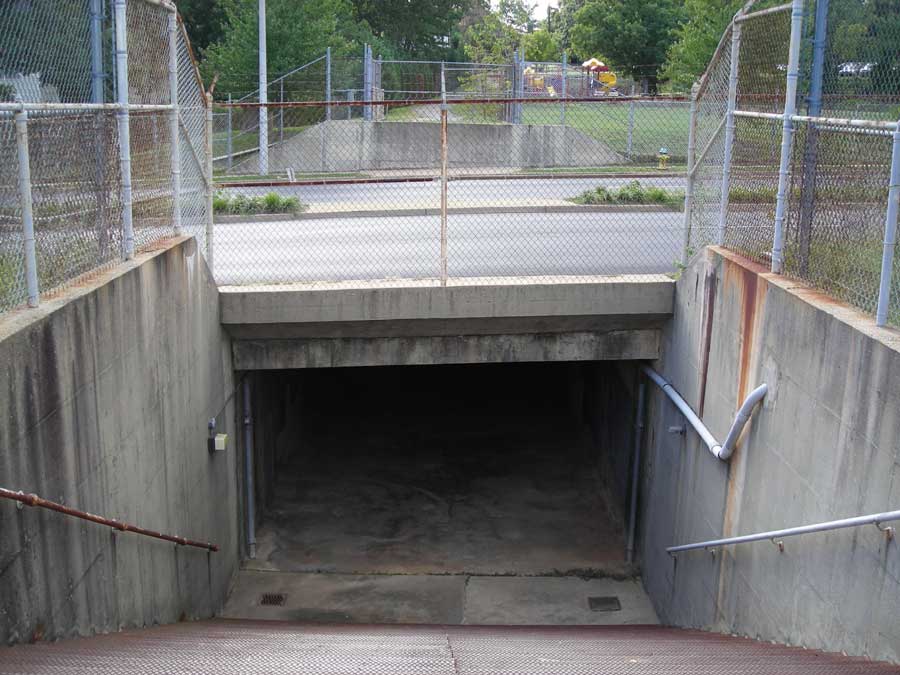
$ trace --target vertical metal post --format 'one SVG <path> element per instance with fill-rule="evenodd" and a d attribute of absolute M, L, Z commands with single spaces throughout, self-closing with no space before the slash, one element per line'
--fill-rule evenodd
<path fill-rule="evenodd" d="M 326 47 L 326 57 L 325 90 L 325 101 L 330 104 L 332 99 L 332 83 L 331 76 L 332 72 L 331 55 L 331 47 Z M 332 106 L 326 106 L 325 118 L 330 121 L 332 118 Z"/>
<path fill-rule="evenodd" d="M 799 270 L 801 275 L 805 275 L 808 270 L 812 230 L 815 208 L 815 197 L 817 178 L 817 167 L 819 136 L 818 124 L 808 123 L 802 175 L 798 226 L 799 252 Z M 813 117 L 821 115 L 824 80 L 829 4 L 829 0 L 816 0 L 815 31 L 813 42 L 813 59 L 811 73 L 807 115 Z"/>
<path fill-rule="evenodd" d="M 372 113 L 371 104 L 367 102 L 371 100 L 370 92 L 371 88 L 371 76 L 370 65 L 371 53 L 369 45 L 365 43 L 364 48 L 363 71 L 363 102 L 365 102 L 363 113 L 365 121 L 371 121 L 372 117 Z"/>
<path fill-rule="evenodd" d="M 347 92 L 347 101 L 352 104 L 355 100 L 355 93 L 353 89 L 349 89 Z M 349 121 L 352 117 L 353 106 L 348 104 L 347 109 L 347 118 Z"/>
<path fill-rule="evenodd" d="M 284 81 L 282 78 L 280 81 L 280 103 L 282 104 L 279 109 L 279 143 L 283 143 L 284 139 L 284 107 L 283 105 L 285 101 L 284 98 Z"/>
<path fill-rule="evenodd" d="M 729 88 L 726 118 L 722 180 L 720 207 L 718 222 L 717 244 L 721 246 L 725 243 L 725 236 L 731 185 L 731 169 L 735 132 L 735 111 L 736 107 L 742 24 L 739 20 L 742 16 L 743 12 L 738 12 L 732 24 L 732 40 L 730 62 Z"/>
<path fill-rule="evenodd" d="M 123 254 L 126 261 L 134 257 L 134 238 L 132 204 L 132 187 L 130 133 L 128 63 L 126 0 L 115 0 L 114 8 L 115 14 L 116 77 L 117 87 L 117 121 L 120 155 L 120 170 L 122 185 L 123 247 Z"/>
<path fill-rule="evenodd" d="M 18 184 L 22 217 L 24 248 L 24 262 L 27 298 L 28 307 L 37 307 L 39 303 L 39 288 L 38 284 L 32 196 L 27 124 L 28 116 L 27 112 L 23 109 L 15 113 L 15 119 L 18 163 Z"/>
<path fill-rule="evenodd" d="M 876 325 L 881 327 L 887 324 L 890 309 L 893 273 L 893 266 L 897 241 L 898 219 L 900 212 L 900 121 L 898 121 L 898 127 L 893 136 L 893 147 L 890 185 L 884 237 L 879 296 L 876 314 Z"/>
<path fill-rule="evenodd" d="M 692 88 L 689 121 L 689 130 L 687 154 L 687 170 L 684 209 L 684 238 L 682 264 L 686 266 L 688 262 L 692 225 L 692 215 L 696 172 L 697 170 L 695 158 L 696 150 L 696 135 L 697 125 L 699 84 L 694 84 Z"/>
<path fill-rule="evenodd" d="M 780 274 L 784 271 L 784 226 L 789 196 L 790 176 L 790 165 L 792 157 L 793 137 L 793 117 L 796 112 L 796 107 L 804 10 L 804 0 L 793 0 L 792 5 L 791 31 L 782 137 L 781 156 L 775 219 L 772 259 L 772 272 Z"/>
<path fill-rule="evenodd" d="M 448 129 L 448 109 L 446 95 L 445 67 L 442 61 L 441 74 L 441 171 L 441 220 L 440 245 L 441 285 L 446 287 L 448 275 L 447 240 L 448 226 Z"/>
<path fill-rule="evenodd" d="M 269 174 L 268 149 L 268 110 L 266 105 L 268 101 L 267 64 L 266 10 L 265 0 L 258 0 L 258 16 L 259 52 L 258 58 L 259 98 L 260 106 L 258 116 L 259 133 L 258 146 L 258 174 L 263 175 Z"/>
<path fill-rule="evenodd" d="M 568 53 L 564 51 L 562 57 L 562 67 L 561 90 L 560 95 L 561 99 L 560 114 L 560 124 L 565 127 L 566 121 L 566 107 L 567 87 Z"/>
<path fill-rule="evenodd" d="M 633 146 L 635 122 L 636 104 L 634 99 L 636 92 L 636 85 L 632 80 L 631 95 L 632 100 L 630 100 L 629 108 L 627 138 L 626 155 L 628 161 L 632 161 L 633 151 Z"/>
<path fill-rule="evenodd" d="M 233 166 L 233 111 L 231 107 L 232 100 L 232 96 L 230 93 L 227 100 L 228 106 L 226 109 L 226 171 L 230 173 Z"/>
<path fill-rule="evenodd" d="M 635 423 L 635 438 L 632 462 L 633 462 L 630 501 L 628 537 L 626 551 L 626 563 L 633 562 L 635 546 L 634 545 L 637 515 L 637 501 L 640 472 L 640 460 L 643 432 L 643 422 L 645 402 L 645 385 L 643 378 L 639 376 L 641 381 L 638 386 L 636 418 Z"/>
<path fill-rule="evenodd" d="M 214 182 L 213 149 L 214 127 L 213 104 L 213 96 L 207 92 L 205 99 L 207 104 L 206 111 L 206 134 L 207 168 L 206 197 L 207 205 L 206 240 L 206 252 L 207 264 L 211 272 L 214 272 L 214 223 L 213 200 L 215 187 Z"/>
<path fill-rule="evenodd" d="M 177 236 L 181 232 L 181 164 L 179 118 L 178 75 L 177 52 L 177 16 L 175 12 L 168 12 L 169 79 L 170 101 L 172 108 L 170 112 L 170 130 L 173 213 L 173 227 Z"/>
<path fill-rule="evenodd" d="M 91 81 L 91 102 L 96 103 L 104 103 L 104 84 L 102 30 L 102 23 L 103 15 L 102 0 L 91 0 L 90 9 Z"/>
<path fill-rule="evenodd" d="M 250 559 L 256 559 L 255 513 L 255 485 L 254 462 L 253 433 L 253 424 L 251 404 L 251 395 L 249 375 L 245 375 L 243 382 L 243 412 L 245 467 L 246 520 L 248 551 Z"/>

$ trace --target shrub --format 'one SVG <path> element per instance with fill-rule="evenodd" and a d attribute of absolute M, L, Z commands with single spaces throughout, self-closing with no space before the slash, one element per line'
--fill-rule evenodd
<path fill-rule="evenodd" d="M 275 214 L 296 214 L 302 212 L 305 207 L 296 196 L 284 197 L 274 192 L 270 192 L 260 197 L 251 197 L 245 194 L 229 195 L 217 191 L 213 199 L 213 208 L 215 213 L 234 215 Z"/>
<path fill-rule="evenodd" d="M 644 188 L 639 181 L 635 180 L 615 190 L 600 186 L 593 190 L 589 190 L 570 200 L 576 203 L 585 205 L 624 204 L 645 205 L 649 204 L 668 205 L 677 205 L 683 201 L 685 195 L 680 191 L 671 191 L 656 186 Z"/>

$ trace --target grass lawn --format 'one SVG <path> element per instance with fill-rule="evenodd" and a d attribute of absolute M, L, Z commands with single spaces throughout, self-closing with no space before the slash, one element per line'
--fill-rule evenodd
<path fill-rule="evenodd" d="M 661 102 L 657 103 L 638 103 L 635 108 L 633 143 L 633 155 L 642 160 L 655 160 L 660 147 L 667 148 L 673 162 L 683 161 L 686 155 L 690 116 L 688 103 Z M 566 105 L 566 124 L 604 143 L 621 154 L 627 153 L 630 104 L 599 102 L 595 103 L 574 103 Z M 523 122 L 527 124 L 560 124 L 560 110 L 558 104 L 524 104 L 523 109 Z"/>

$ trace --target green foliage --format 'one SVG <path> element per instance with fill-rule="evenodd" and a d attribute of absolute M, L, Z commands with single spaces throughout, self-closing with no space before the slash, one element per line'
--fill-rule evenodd
<path fill-rule="evenodd" d="M 331 46 L 334 57 L 357 54 L 363 42 L 375 43 L 378 50 L 385 51 L 371 33 L 367 24 L 355 20 L 350 0 L 268 0 L 266 23 L 269 73 L 285 72 L 319 57 Z M 257 0 L 222 0 L 226 21 L 223 38 L 208 47 L 202 69 L 207 80 L 217 73 L 220 78 L 218 85 L 220 91 L 250 91 L 256 86 L 249 86 L 258 67 L 258 27 Z"/>
<path fill-rule="evenodd" d="M 546 29 L 538 29 L 531 33 L 524 36 L 524 43 L 525 57 L 528 61 L 551 62 L 559 62 L 561 59 L 561 49 L 556 36 Z"/>
<path fill-rule="evenodd" d="M 569 52 L 571 62 L 580 62 L 586 60 L 589 56 L 583 56 L 573 50 L 571 42 L 571 32 L 575 24 L 575 17 L 578 11 L 586 4 L 587 0 L 559 0 L 559 6 L 558 11 L 553 18 L 552 24 L 549 28 L 557 39 L 562 49 Z"/>
<path fill-rule="evenodd" d="M 617 66 L 632 69 L 640 67 L 650 91 L 655 91 L 656 81 L 656 67 L 664 62 L 668 50 L 674 39 L 674 32 L 684 19 L 684 0 L 644 0 L 638 3 L 631 0 L 590 0 L 577 12 L 571 34 L 572 46 L 576 52 L 585 57 L 596 56 L 607 59 Z"/>
<path fill-rule="evenodd" d="M 466 31 L 463 37 L 463 49 L 466 56 L 471 61 L 481 63 L 512 63 L 513 53 L 522 43 L 523 37 L 517 30 L 505 22 L 499 14 L 492 12 L 485 16 Z"/>
<path fill-rule="evenodd" d="M 178 0 L 178 9 L 182 17 L 193 48 L 202 54 L 209 45 L 222 39 L 226 25 L 226 15 L 223 3 L 217 0 Z"/>
<path fill-rule="evenodd" d="M 571 200 L 577 204 L 590 205 L 621 205 L 625 204 L 638 205 L 666 205 L 675 206 L 684 202 L 684 193 L 680 191 L 672 191 L 653 186 L 644 187 L 639 181 L 635 180 L 621 187 L 617 190 L 612 190 L 604 186 L 599 186 L 593 190 L 588 190 Z"/>
<path fill-rule="evenodd" d="M 675 27 L 675 41 L 669 48 L 666 65 L 660 74 L 675 87 L 688 88 L 702 75 L 713 55 L 720 39 L 735 13 L 744 5 L 746 0 L 684 0 L 687 21 Z"/>
<path fill-rule="evenodd" d="M 368 25 L 376 36 L 406 55 L 422 58 L 440 58 L 446 55 L 447 47 L 442 38 L 450 36 L 471 5 L 472 0 L 353 0 L 354 17 L 360 22 Z"/>
<path fill-rule="evenodd" d="M 228 215 L 277 214 L 298 214 L 306 208 L 297 197 L 290 196 L 284 197 L 272 191 L 261 197 L 253 197 L 242 194 L 228 195 L 218 191 L 213 198 L 213 212 Z"/>

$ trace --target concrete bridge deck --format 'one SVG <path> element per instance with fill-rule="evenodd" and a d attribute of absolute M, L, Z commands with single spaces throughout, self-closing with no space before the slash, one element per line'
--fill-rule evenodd
<path fill-rule="evenodd" d="M 658 359 L 660 328 L 673 313 L 675 281 L 664 274 L 621 276 L 451 279 L 444 288 L 437 281 L 328 283 L 221 287 L 222 322 L 232 338 L 236 370 L 253 370 L 339 366 L 483 363 L 510 361 L 558 361 Z"/>
<path fill-rule="evenodd" d="M 185 673 L 300 674 L 381 673 L 385 675 L 477 675 L 570 675 L 594 673 L 628 673 L 634 675 L 678 673 L 740 675 L 893 673 L 900 673 L 900 667 L 717 634 L 653 626 L 535 627 L 316 625 L 277 622 L 218 620 L 179 624 L 48 644 L 18 646 L 4 651 L 0 673 L 90 673 L 100 675 L 119 673 Z"/>

